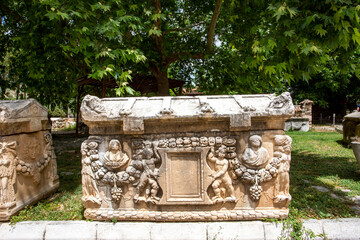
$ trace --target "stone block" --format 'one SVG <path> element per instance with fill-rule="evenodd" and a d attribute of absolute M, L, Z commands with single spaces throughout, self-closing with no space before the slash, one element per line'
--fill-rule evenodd
<path fill-rule="evenodd" d="M 308 220 L 303 220 L 303 230 L 306 231 L 313 231 L 311 232 L 317 236 L 313 239 L 315 240 L 319 240 L 323 239 L 324 230 L 323 229 L 322 222 L 318 220 L 310 219 Z"/>
<path fill-rule="evenodd" d="M 125 222 L 123 223 L 119 222 L 117 223 L 98 223 L 97 228 L 97 240 L 114 240 L 118 239 L 129 240 L 151 240 L 151 227 L 153 223 L 133 223 Z"/>
<path fill-rule="evenodd" d="M 96 235 L 97 228 L 97 222 L 73 221 L 64 222 L 60 221 L 58 222 L 49 222 L 46 226 L 44 238 L 46 240 L 70 239 L 73 240 L 97 240 L 97 233 Z"/>
<path fill-rule="evenodd" d="M 291 158 L 291 138 L 285 135 L 283 130 L 285 121 L 295 112 L 289 92 L 277 96 L 273 94 L 263 95 L 211 96 L 187 97 L 115 98 L 100 99 L 93 96 L 85 96 L 81 107 L 83 122 L 89 126 L 90 136 L 81 146 L 83 195 L 82 200 L 85 206 L 85 218 L 105 221 L 115 219 L 123 221 L 143 220 L 150 221 L 206 221 L 251 220 L 266 218 L 285 218 L 288 213 L 288 206 L 291 199 L 289 192 L 289 170 Z"/>
<path fill-rule="evenodd" d="M 338 240 L 352 240 L 359 239 L 360 233 L 359 223 L 358 219 L 339 219 L 337 220 L 322 220 L 323 230 L 326 235 L 327 239 Z"/>
<path fill-rule="evenodd" d="M 208 235 L 207 239 L 209 240 L 214 239 L 231 240 L 235 239 L 240 240 L 252 240 L 265 239 L 264 227 L 262 222 L 258 221 L 251 221 L 247 222 L 235 222 L 213 223 L 208 223 Z"/>
<path fill-rule="evenodd" d="M 192 240 L 201 240 L 206 239 L 207 233 L 206 225 L 202 223 L 155 223 L 152 225 L 151 232 L 151 239 L 164 240 L 172 239 L 173 240 L 185 240 L 183 239 Z"/>
<path fill-rule="evenodd" d="M 283 228 L 283 224 L 282 223 L 270 222 L 263 222 L 264 230 L 264 235 L 265 235 L 264 239 L 269 240 L 277 240 L 282 236 L 286 236 L 286 229 L 284 232 Z"/>
<path fill-rule="evenodd" d="M 9 223 L 4 223 L 0 225 L 0 240 L 43 240 L 44 238 L 45 228 L 47 223 L 46 221 L 42 221 L 40 222 L 20 222 L 13 225 L 7 224 Z"/>
<path fill-rule="evenodd" d="M 56 162 L 56 158 L 52 144 L 51 134 L 48 130 L 47 110 L 34 100 L 22 100 L 20 101 L 0 101 L 0 179 L 1 183 L 0 190 L 0 221 L 5 221 L 27 205 L 32 204 L 44 197 L 56 191 L 59 185 Z"/>

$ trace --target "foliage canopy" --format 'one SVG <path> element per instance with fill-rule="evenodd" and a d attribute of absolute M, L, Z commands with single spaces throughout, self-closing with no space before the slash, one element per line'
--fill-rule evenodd
<path fill-rule="evenodd" d="M 1 81 L 0 86 L 1 90 L 14 86 L 26 88 L 28 94 L 39 99 L 43 103 L 51 103 L 55 100 L 67 102 L 74 94 L 74 79 L 85 74 L 99 80 L 112 77 L 119 82 L 118 94 L 125 93 L 131 94 L 132 90 L 127 85 L 132 73 L 152 74 L 157 78 L 159 95 L 169 95 L 168 77 L 185 80 L 193 86 L 197 84 L 203 92 L 212 94 L 251 93 L 290 90 L 294 83 L 301 82 L 308 83 L 312 77 L 330 71 L 333 75 L 359 77 L 360 73 L 357 57 L 360 42 L 359 1 L 341 0 L 311 1 L 289 0 L 258 0 L 250 1 L 220 0 L 174 0 L 170 1 L 94 0 L 65 1 L 61 0 L 4 0 L 0 2 L 1 12 Z M 322 81 L 329 82 L 329 78 L 322 78 Z"/>

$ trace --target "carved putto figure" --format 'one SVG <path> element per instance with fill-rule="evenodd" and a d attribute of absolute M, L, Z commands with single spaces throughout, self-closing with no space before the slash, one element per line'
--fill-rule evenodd
<path fill-rule="evenodd" d="M 213 192 L 214 190 L 215 195 L 212 199 L 213 203 L 224 202 L 236 202 L 236 198 L 234 194 L 234 188 L 232 185 L 232 180 L 228 172 L 229 165 L 229 161 L 225 158 L 227 149 L 224 147 L 220 147 L 215 153 L 214 146 L 211 146 L 210 152 L 207 159 L 215 164 L 215 171 L 210 175 L 214 180 L 212 184 Z M 221 183 L 225 186 L 227 193 L 228 197 L 224 197 L 220 194 L 222 193 L 220 187 Z M 210 142 L 210 137 L 209 140 Z"/>
<path fill-rule="evenodd" d="M 159 189 L 159 185 L 157 181 L 159 175 L 159 171 L 155 165 L 161 160 L 158 158 L 154 158 L 154 153 L 153 149 L 149 146 L 145 146 L 145 147 L 142 151 L 141 159 L 143 170 L 141 174 L 139 183 L 136 189 L 136 193 L 134 196 L 134 202 L 144 201 L 148 202 L 155 203 L 161 199 L 157 195 Z M 139 196 L 144 192 L 145 189 L 145 194 L 144 198 Z"/>
<path fill-rule="evenodd" d="M 276 203 L 287 202 L 288 204 L 291 200 L 291 197 L 289 193 L 289 174 L 291 158 L 291 146 L 292 140 L 289 136 L 285 135 L 276 135 L 275 140 L 274 157 L 279 158 L 280 164 L 278 172 L 278 176 L 276 180 L 275 196 L 274 201 Z"/>
<path fill-rule="evenodd" d="M 15 165 L 17 160 L 16 155 L 16 141 L 8 143 L 6 142 L 0 142 L 0 206 L 5 206 L 11 204 L 15 201 L 14 185 L 16 176 L 16 172 Z"/>
<path fill-rule="evenodd" d="M 243 155 L 242 156 L 242 161 L 245 166 L 251 168 L 257 169 L 261 168 L 265 166 L 269 160 L 269 154 L 267 150 L 263 147 L 262 146 L 262 139 L 259 135 L 254 135 L 249 138 L 249 143 L 250 147 L 246 149 Z"/>
<path fill-rule="evenodd" d="M 114 170 L 121 170 L 126 166 L 129 161 L 129 158 L 126 153 L 122 152 L 121 144 L 120 144 L 119 140 L 114 139 L 110 141 L 109 146 L 109 150 L 105 153 L 104 158 L 104 163 L 107 168 Z"/>
<path fill-rule="evenodd" d="M 98 150 L 98 142 L 90 142 L 88 143 L 84 142 L 81 147 L 82 159 L 82 187 L 83 193 L 82 200 L 85 206 L 85 207 L 100 206 L 101 200 L 98 188 L 96 183 L 95 176 L 92 169 L 91 164 L 93 161 L 97 161 L 99 159 Z"/>

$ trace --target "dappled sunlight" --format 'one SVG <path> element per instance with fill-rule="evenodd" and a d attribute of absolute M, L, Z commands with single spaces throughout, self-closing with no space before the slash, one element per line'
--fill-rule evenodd
<path fill-rule="evenodd" d="M 293 138 L 292 160 L 291 164 L 290 177 L 291 192 L 293 199 L 289 209 L 292 211 L 296 210 L 302 217 L 317 218 L 354 217 L 358 216 L 349 208 L 354 204 L 345 197 L 352 197 L 356 195 L 360 195 L 360 175 L 356 173 L 357 166 L 351 149 L 339 143 L 342 138 L 341 134 L 333 133 L 297 133 L 293 132 L 288 134 Z M 341 189 L 349 189 L 350 192 L 341 191 Z M 317 185 L 323 191 L 316 190 Z"/>

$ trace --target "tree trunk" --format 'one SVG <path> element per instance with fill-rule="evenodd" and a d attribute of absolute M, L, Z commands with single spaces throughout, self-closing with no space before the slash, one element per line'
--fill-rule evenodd
<path fill-rule="evenodd" d="M 167 70 L 166 72 L 159 72 L 156 77 L 157 81 L 158 91 L 158 95 L 161 96 L 169 96 L 169 83 L 167 74 Z"/>
<path fill-rule="evenodd" d="M 155 65 L 151 67 L 150 70 L 155 78 L 156 78 L 158 91 L 158 95 L 161 96 L 169 96 L 169 83 L 168 79 L 167 72 L 168 67 L 164 67 L 163 69 L 160 69 Z"/>

